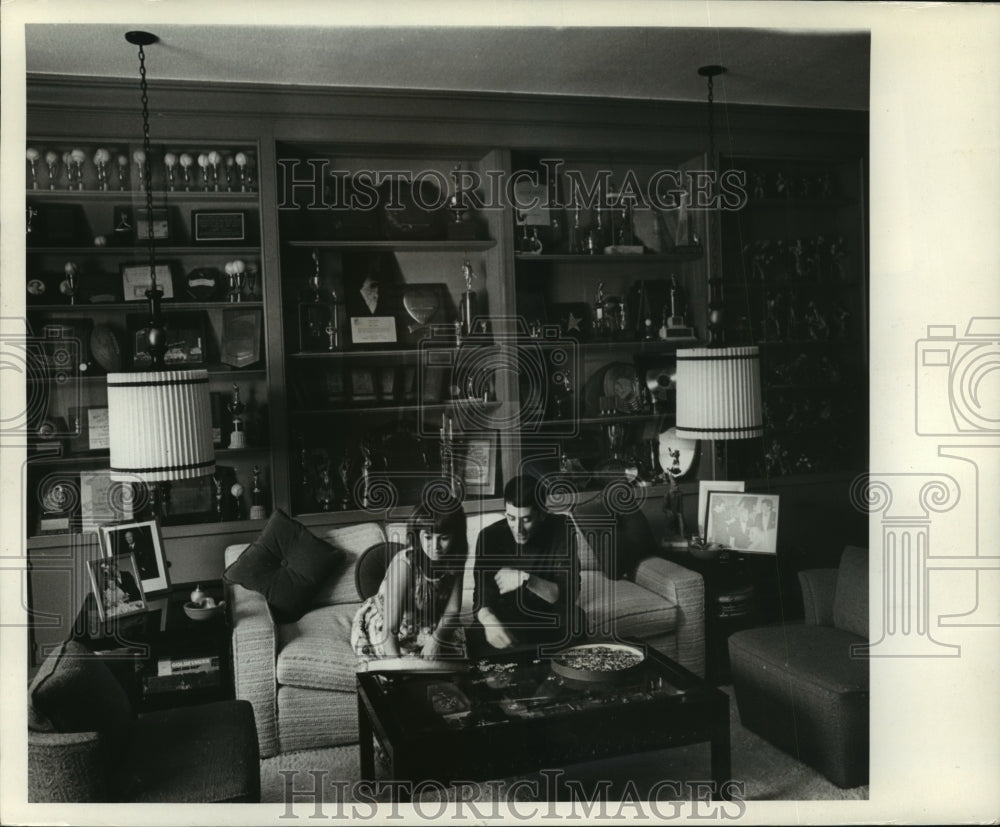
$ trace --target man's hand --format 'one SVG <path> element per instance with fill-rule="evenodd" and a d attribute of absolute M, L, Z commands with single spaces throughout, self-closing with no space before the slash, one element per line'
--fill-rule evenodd
<path fill-rule="evenodd" d="M 494 578 L 500 594 L 505 594 L 516 590 L 522 586 L 527 580 L 529 576 L 525 571 L 505 567 L 500 569 L 496 574 Z"/>
<path fill-rule="evenodd" d="M 515 640 L 511 634 L 509 634 L 503 625 L 498 623 L 484 626 L 485 637 L 487 642 L 496 649 L 505 649 L 514 645 Z"/>

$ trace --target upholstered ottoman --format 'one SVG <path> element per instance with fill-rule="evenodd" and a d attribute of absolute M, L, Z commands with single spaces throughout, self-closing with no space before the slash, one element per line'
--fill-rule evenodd
<path fill-rule="evenodd" d="M 806 622 L 740 631 L 729 638 L 731 673 L 740 718 L 744 726 L 823 773 L 830 781 L 844 788 L 867 783 L 869 768 L 869 665 L 865 645 L 868 639 L 857 632 L 867 629 L 867 552 L 862 549 L 846 549 L 839 570 L 814 570 L 800 573 L 806 607 Z"/>

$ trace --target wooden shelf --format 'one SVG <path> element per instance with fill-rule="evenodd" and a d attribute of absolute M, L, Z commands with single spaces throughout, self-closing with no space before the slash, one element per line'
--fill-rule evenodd
<path fill-rule="evenodd" d="M 350 403 L 333 408 L 298 408 L 290 412 L 293 417 L 322 415 L 328 416 L 369 414 L 451 413 L 465 411 L 478 413 L 498 410 L 504 403 L 497 401 L 484 403 L 471 400 L 455 400 L 450 402 L 428 403 L 409 402 L 405 403 L 388 402 L 374 405 L 357 405 Z"/>
<path fill-rule="evenodd" d="M 360 241 L 342 240 L 290 240 L 285 242 L 289 247 L 335 249 L 345 249 L 357 251 L 432 252 L 466 252 L 487 250 L 496 246 L 496 240 L 425 240 L 401 241 L 379 240 Z"/>
<path fill-rule="evenodd" d="M 26 246 L 26 255 L 94 255 L 112 257 L 136 257 L 144 260 L 148 259 L 148 251 L 144 246 L 109 245 L 70 246 L 50 245 Z M 178 255 L 259 255 L 261 250 L 259 245 L 224 246 L 220 245 L 182 245 L 156 244 L 157 259 L 162 259 Z"/>
<path fill-rule="evenodd" d="M 87 315 L 95 311 L 116 311 L 145 313 L 148 309 L 148 304 L 143 300 L 133 302 L 59 304 L 30 304 L 26 307 L 30 312 L 53 313 L 78 313 Z M 200 302 L 168 299 L 160 303 L 164 314 L 189 310 L 234 309 L 247 309 L 260 308 L 264 306 L 262 301 L 225 302 L 221 301 Z"/>
<path fill-rule="evenodd" d="M 670 252 L 638 254 L 599 254 L 595 255 L 581 254 L 545 254 L 517 253 L 514 258 L 519 262 L 559 262 L 616 265 L 626 265 L 636 263 L 646 263 L 692 261 L 701 258 L 705 252 L 702 247 L 689 249 L 685 248 Z"/>
<path fill-rule="evenodd" d="M 144 203 L 145 195 L 143 191 L 129 189 L 93 190 L 76 190 L 60 189 L 52 190 L 46 189 L 26 189 L 26 198 L 46 201 L 101 202 L 105 201 L 120 203 L 131 199 L 137 203 Z M 233 192 L 165 190 L 158 184 L 154 188 L 154 207 L 170 201 L 189 201 L 208 202 L 219 201 L 228 203 L 245 202 L 249 205 L 259 206 L 259 195 L 258 191 L 248 192 Z"/>

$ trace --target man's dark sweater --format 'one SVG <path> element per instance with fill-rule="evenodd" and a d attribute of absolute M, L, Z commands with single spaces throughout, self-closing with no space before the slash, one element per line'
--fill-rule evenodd
<path fill-rule="evenodd" d="M 498 522 L 482 530 L 476 546 L 475 585 L 473 610 L 476 617 L 482 607 L 489 608 L 519 643 L 558 643 L 578 636 L 583 628 L 582 612 L 577 605 L 580 587 L 579 563 L 571 542 L 570 529 L 565 516 L 549 514 L 526 544 L 517 544 L 506 522 Z M 559 596 L 555 603 L 548 603 L 529 589 L 526 584 L 506 594 L 501 594 L 494 579 L 497 572 L 506 567 L 519 570 L 556 584 L 559 589 Z"/>

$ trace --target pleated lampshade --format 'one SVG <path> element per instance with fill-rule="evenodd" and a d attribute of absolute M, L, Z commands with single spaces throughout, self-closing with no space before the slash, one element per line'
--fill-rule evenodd
<path fill-rule="evenodd" d="M 692 348 L 677 351 L 676 434 L 680 437 L 705 440 L 729 440 L 757 437 L 763 434 L 759 349 L 753 346 L 742 347 Z"/>
<path fill-rule="evenodd" d="M 108 374 L 107 381 L 111 477 L 117 481 L 169 482 L 214 474 L 215 465 L 207 370 L 190 370 Z"/>

